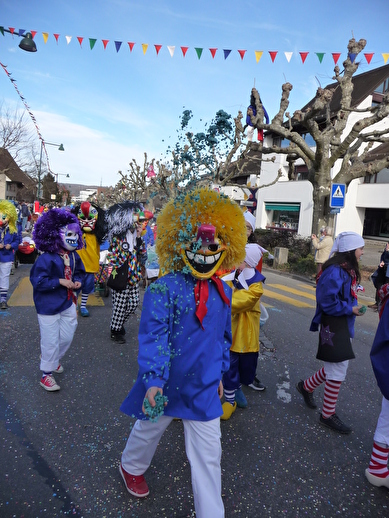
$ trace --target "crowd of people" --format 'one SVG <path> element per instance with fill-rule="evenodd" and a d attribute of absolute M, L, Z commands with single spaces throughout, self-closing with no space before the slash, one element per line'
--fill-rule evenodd
<path fill-rule="evenodd" d="M 224 508 L 221 496 L 221 467 L 220 420 L 229 420 L 237 408 L 246 408 L 248 404 L 241 385 L 260 392 L 266 388 L 259 379 L 257 369 L 262 295 L 265 278 L 261 272 L 263 254 L 268 253 L 255 239 L 255 217 L 215 191 L 199 188 L 167 203 L 157 218 L 158 237 L 151 231 L 149 223 L 154 216 L 139 203 L 128 201 L 116 204 L 105 211 L 87 201 L 70 208 L 52 208 L 41 212 L 32 229 L 32 236 L 39 253 L 29 273 L 40 331 L 40 384 L 48 393 L 61 390 L 54 376 L 65 372 L 61 361 L 71 345 L 77 326 L 77 317 L 90 317 L 87 307 L 88 296 L 94 291 L 96 274 L 100 269 L 100 250 L 104 242 L 108 243 L 107 264 L 111 267 L 108 282 L 112 293 L 111 340 L 119 345 L 125 343 L 125 323 L 140 304 L 140 288 L 148 247 L 155 245 L 161 275 L 145 292 L 139 329 L 139 373 L 135 383 L 121 407 L 124 413 L 137 418 L 122 454 L 119 470 L 127 491 L 137 497 L 145 497 L 150 493 L 144 475 L 151 462 L 160 438 L 173 419 L 182 419 L 185 430 L 186 453 L 190 462 L 196 515 L 200 517 L 224 517 Z M 364 239 L 354 232 L 342 232 L 333 241 L 331 228 L 325 227 L 320 230 L 321 236 L 311 235 L 317 267 L 316 310 L 310 329 L 319 334 L 317 356 L 323 363 L 323 367 L 295 386 L 308 407 L 315 410 L 314 390 L 324 382 L 324 397 L 319 423 L 338 433 L 349 435 L 353 429 L 341 420 L 336 411 L 338 395 L 353 354 L 354 321 L 367 310 L 358 303 L 357 293 L 360 280 L 359 260 L 363 253 Z M 389 487 L 388 457 L 389 453 L 389 311 L 386 302 L 389 297 L 387 264 L 383 258 L 379 267 L 385 270 L 385 279 L 376 291 L 380 320 L 371 354 L 373 368 L 383 399 L 366 476 L 372 485 Z M 21 203 L 19 215 L 13 203 L 2 201 L 0 205 L 0 309 L 6 310 L 13 256 L 28 225 L 29 216 Z"/>

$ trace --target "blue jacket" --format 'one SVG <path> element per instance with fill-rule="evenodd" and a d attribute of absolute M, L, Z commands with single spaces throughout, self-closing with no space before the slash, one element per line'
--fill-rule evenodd
<path fill-rule="evenodd" d="M 316 289 L 316 301 L 317 305 L 315 315 L 311 323 L 310 331 L 318 331 L 322 313 L 334 316 L 347 316 L 348 325 L 351 339 L 354 337 L 354 326 L 356 315 L 353 314 L 353 306 L 357 306 L 357 299 L 351 295 L 351 276 L 342 268 L 338 265 L 332 265 L 323 271 L 319 279 Z"/>
<path fill-rule="evenodd" d="M 222 299 L 213 282 L 208 280 L 209 292 L 207 307 L 208 311 L 203 320 L 204 331 L 195 314 L 196 308 L 194 294 L 194 289 L 197 281 L 190 275 L 177 272 L 162 277 L 149 286 L 145 294 L 139 329 L 138 377 L 133 388 L 121 406 L 121 410 L 126 414 L 142 419 L 147 419 L 141 409 L 144 397 L 148 388 L 152 386 L 163 388 L 163 394 L 168 397 L 168 403 L 164 411 L 165 415 L 186 419 L 204 421 L 212 420 L 222 415 L 222 409 L 217 390 L 222 376 L 229 368 L 229 350 L 232 342 L 231 327 L 231 309 Z M 232 289 L 223 282 L 223 290 L 231 301 Z"/>
<path fill-rule="evenodd" d="M 11 248 L 7 250 L 5 247 L 0 249 L 0 262 L 14 262 L 15 251 L 17 250 L 19 243 L 19 236 L 17 232 L 11 234 L 8 227 L 6 230 L 2 229 L 0 231 L 0 243 L 4 244 L 4 246 L 10 244 Z"/>
<path fill-rule="evenodd" d="M 72 297 L 69 297 L 67 288 L 58 283 L 60 278 L 65 278 L 64 269 L 64 262 L 61 256 L 56 253 L 44 253 L 39 255 L 30 272 L 30 280 L 33 287 L 33 298 L 37 313 L 44 315 L 55 315 L 69 308 L 73 302 Z M 75 252 L 69 253 L 70 259 L 70 265 L 72 272 L 72 278 L 73 282 L 78 281 L 82 283 L 84 279 L 85 273 L 84 266 L 78 254 Z"/>
<path fill-rule="evenodd" d="M 373 369 L 377 382 L 378 386 L 385 398 L 389 400 L 389 303 L 386 301 L 378 326 L 370 354 Z"/>

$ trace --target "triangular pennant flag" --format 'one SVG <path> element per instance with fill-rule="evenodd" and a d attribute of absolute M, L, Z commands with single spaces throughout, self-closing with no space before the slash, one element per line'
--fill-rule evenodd
<path fill-rule="evenodd" d="M 128 42 L 129 47 L 130 49 L 130 51 L 131 53 L 135 44 L 134 42 Z"/>
<path fill-rule="evenodd" d="M 109 42 L 109 40 L 102 40 L 103 46 L 104 46 L 104 50 L 106 49 L 107 45 Z"/>
<path fill-rule="evenodd" d="M 320 63 L 322 63 L 323 59 L 323 58 L 325 54 L 324 52 L 317 52 L 314 54 L 316 54 L 318 58 Z"/>
<path fill-rule="evenodd" d="M 158 55 L 160 50 L 162 47 L 162 45 L 154 45 L 156 50 L 157 55 Z"/>
<path fill-rule="evenodd" d="M 341 53 L 332 53 L 332 56 L 335 64 L 337 64 L 337 62 L 339 58 L 341 55 Z"/>
<path fill-rule="evenodd" d="M 25 31 L 24 29 L 19 29 L 19 36 L 22 37 L 24 35 Z"/>
<path fill-rule="evenodd" d="M 55 38 L 57 43 L 58 43 L 59 35 L 60 34 L 54 34 L 56 33 L 53 34 Z"/>
<path fill-rule="evenodd" d="M 368 64 L 370 64 L 372 58 L 374 54 L 375 53 L 364 53 L 364 55 Z"/>
<path fill-rule="evenodd" d="M 305 61 L 307 56 L 308 56 L 309 52 L 299 52 L 299 53 L 301 57 L 301 58 L 303 65 Z"/>
<path fill-rule="evenodd" d="M 258 63 L 261 58 L 263 54 L 263 51 L 255 51 L 256 62 Z"/>
<path fill-rule="evenodd" d="M 47 32 L 43 32 L 42 34 L 45 45 L 46 44 L 48 40 L 49 34 Z"/>
<path fill-rule="evenodd" d="M 169 46 L 167 47 L 171 57 L 173 57 L 175 50 L 175 46 Z M 185 54 L 188 49 L 188 47 L 186 47 L 185 53 L 183 49 L 183 54 L 185 58 Z"/>
<path fill-rule="evenodd" d="M 145 55 L 147 51 L 148 47 L 148 44 L 142 43 L 143 54 Z"/>
<path fill-rule="evenodd" d="M 82 43 L 84 38 L 82 37 L 77 37 L 77 41 L 78 40 L 81 47 L 82 47 Z"/>
<path fill-rule="evenodd" d="M 121 47 L 122 43 L 121 41 L 114 41 L 115 45 L 116 52 L 120 52 L 119 51 Z"/>
<path fill-rule="evenodd" d="M 4 27 L 2 26 L 0 26 L 0 31 L 3 36 L 4 36 Z"/>
<path fill-rule="evenodd" d="M 37 31 L 33 30 L 32 29 L 31 34 L 33 39 L 34 39 L 36 34 L 37 34 Z"/>
<path fill-rule="evenodd" d="M 202 54 L 203 48 L 195 48 L 196 54 L 197 52 L 198 59 L 200 59 Z"/>
<path fill-rule="evenodd" d="M 293 52 L 284 52 L 286 58 L 288 62 L 289 63 L 293 54 Z"/>
<path fill-rule="evenodd" d="M 93 38 L 89 38 L 90 48 L 92 50 L 97 40 L 98 39 Z"/>
<path fill-rule="evenodd" d="M 70 41 L 71 43 L 72 37 L 73 36 L 65 36 L 65 38 L 67 42 L 68 46 L 69 45 Z"/>
<path fill-rule="evenodd" d="M 244 59 L 245 53 L 248 51 L 244 50 L 238 50 L 238 52 L 242 60 Z"/>
<path fill-rule="evenodd" d="M 187 52 L 189 47 L 182 47 L 181 45 L 182 54 L 183 52 L 183 57 L 185 57 L 186 53 Z M 173 48 L 174 49 L 175 47 L 169 47 L 169 52 L 170 50 L 170 48 Z M 172 52 L 171 55 L 172 56 L 173 56 Z M 172 51 L 174 52 L 174 50 Z"/>
<path fill-rule="evenodd" d="M 211 48 L 208 50 L 210 50 L 212 57 L 213 58 L 214 58 L 217 50 L 217 48 Z"/>
<path fill-rule="evenodd" d="M 9 29 L 12 35 L 14 34 L 15 28 L 11 27 L 9 27 Z"/>
<path fill-rule="evenodd" d="M 389 57 L 389 53 L 382 53 L 383 58 L 384 60 L 385 65 Z"/>
<path fill-rule="evenodd" d="M 270 56 L 273 63 L 274 63 L 276 57 L 278 53 L 278 51 L 269 51 Z"/>
<path fill-rule="evenodd" d="M 356 60 L 357 55 L 356 53 L 348 53 L 348 56 L 352 64 L 353 62 L 354 64 L 355 58 Z"/>
<path fill-rule="evenodd" d="M 225 61 L 227 59 L 231 52 L 231 50 L 229 49 L 223 49 L 224 57 Z"/>

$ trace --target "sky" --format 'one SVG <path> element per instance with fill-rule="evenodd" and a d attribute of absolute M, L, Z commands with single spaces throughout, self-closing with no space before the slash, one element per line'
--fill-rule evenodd
<path fill-rule="evenodd" d="M 165 160 L 167 149 L 175 144 L 183 110 L 188 108 L 193 114 L 192 130 L 200 132 L 221 108 L 235 117 L 240 109 L 245 114 L 249 104 L 251 88 L 255 86 L 271 119 L 278 113 L 282 84 L 287 81 L 293 84 L 289 109 L 291 113 L 302 107 L 315 95 L 317 88 L 332 83 L 334 65 L 333 53 L 341 53 L 338 63 L 340 67 L 347 55 L 347 45 L 350 38 L 368 40 L 360 58 L 359 73 L 385 65 L 382 53 L 388 53 L 387 23 L 389 8 L 387 0 L 273 0 L 269 2 L 242 0 L 93 0 L 0 0 L 0 26 L 37 32 L 34 38 L 39 51 L 31 53 L 19 49 L 20 38 L 7 33 L 0 35 L 0 60 L 14 80 L 27 105 L 27 111 L 6 72 L 0 67 L 0 104 L 32 113 L 36 121 L 30 123 L 36 135 L 36 147 L 41 148 L 36 125 L 46 143 L 63 144 L 65 151 L 60 153 L 55 146 L 46 146 L 51 169 L 62 183 L 113 186 L 121 179 L 118 170 L 126 172 L 132 159 L 143 165 L 145 152 L 149 159 Z M 369 65 L 363 53 L 374 53 Z M 308 52 L 304 64 L 299 52 Z M 258 62 L 255 51 L 264 51 Z M 269 52 L 278 52 L 273 63 Z M 232 50 L 226 60 L 223 50 Z M 325 53 L 321 63 L 316 53 Z M 92 50 L 89 39 L 97 39 Z M 181 47 L 189 47 L 184 58 Z M 203 49 L 199 60 L 196 48 Z M 122 42 L 118 52 L 114 42 Z M 173 56 L 167 47 L 175 47 Z M 209 49 L 217 49 L 214 58 Z M 157 54 L 155 45 L 162 46 Z M 45 43 L 43 33 L 49 33 Z M 128 42 L 135 43 L 131 51 Z M 288 61 L 287 52 L 293 53 Z M 77 37 L 83 38 L 81 46 Z M 108 40 L 105 50 L 103 40 Z"/>

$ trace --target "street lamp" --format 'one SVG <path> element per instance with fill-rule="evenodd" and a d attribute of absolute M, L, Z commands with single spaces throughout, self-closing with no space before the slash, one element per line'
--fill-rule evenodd
<path fill-rule="evenodd" d="M 0 31 L 4 36 L 4 32 L 11 33 L 9 34 L 16 35 L 22 38 L 21 42 L 19 43 L 19 47 L 23 50 L 27 51 L 28 52 L 36 52 L 37 48 L 32 36 L 31 32 L 27 32 L 26 34 L 22 35 L 21 34 L 17 32 L 13 32 L 4 28 L 5 27 L 0 27 Z"/>
<path fill-rule="evenodd" d="M 65 173 L 55 173 L 56 177 L 56 182 L 58 185 L 58 176 L 65 176 L 66 178 L 70 178 L 70 175 Z"/>
<path fill-rule="evenodd" d="M 41 189 L 41 179 L 42 163 L 43 143 L 46 147 L 46 145 L 51 145 L 57 147 L 59 151 L 64 151 L 64 147 L 62 143 L 60 144 L 51 143 L 47 142 L 42 139 L 41 139 L 40 160 L 39 164 L 38 179 L 38 188 L 37 197 L 38 201 L 40 201 Z M 58 179 L 57 182 L 58 184 Z"/>

